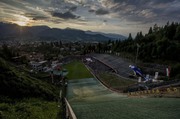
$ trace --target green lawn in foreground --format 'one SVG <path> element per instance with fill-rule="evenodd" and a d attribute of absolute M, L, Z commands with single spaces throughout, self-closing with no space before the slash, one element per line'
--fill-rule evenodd
<path fill-rule="evenodd" d="M 81 61 L 74 61 L 70 63 L 63 66 L 63 68 L 67 69 L 68 73 L 67 78 L 70 79 L 76 79 L 89 78 L 93 77 L 93 76 Z"/>

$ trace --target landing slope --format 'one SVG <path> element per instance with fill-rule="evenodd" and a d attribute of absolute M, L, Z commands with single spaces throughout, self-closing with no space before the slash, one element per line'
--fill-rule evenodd
<path fill-rule="evenodd" d="M 179 110 L 180 112 L 180 101 L 179 99 L 169 98 L 130 98 L 126 96 L 112 92 L 107 89 L 99 83 L 100 82 L 93 78 L 89 78 L 85 79 L 73 80 L 69 81 L 67 97 L 78 119 L 146 119 L 144 118 L 151 119 L 168 119 L 172 118 L 175 119 L 179 119 L 180 117 Z"/>
<path fill-rule="evenodd" d="M 84 66 L 82 62 L 78 61 L 76 62 L 72 62 L 68 65 L 66 65 L 67 71 L 68 69 L 69 74 L 73 74 L 69 79 L 68 83 L 67 92 L 67 98 L 78 119 L 146 119 L 144 118 L 151 119 L 179 119 L 180 117 L 180 99 L 170 98 L 136 98 L 128 97 L 125 95 L 116 93 L 111 91 L 104 86 L 95 78 L 91 75 L 89 75 L 90 73 Z"/>

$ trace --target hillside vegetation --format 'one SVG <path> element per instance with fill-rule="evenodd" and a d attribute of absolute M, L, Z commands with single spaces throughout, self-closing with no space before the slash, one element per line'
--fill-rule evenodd
<path fill-rule="evenodd" d="M 53 86 L 47 83 L 30 76 L 31 75 L 26 74 L 26 72 L 18 71 L 15 67 L 11 66 L 6 61 L 1 58 L 0 59 L 0 95 L 9 97 L 14 98 L 19 98 L 38 97 L 49 100 L 54 100 L 56 97 L 57 96 L 55 92 L 59 91 Z"/>
<path fill-rule="evenodd" d="M 52 118 L 52 119 L 57 117 L 60 112 L 60 108 L 57 107 L 58 103 L 57 103 L 59 88 L 56 87 L 44 81 L 43 81 L 31 76 L 28 72 L 22 69 L 17 68 L 13 63 L 7 61 L 2 58 L 0 58 L 0 118 L 10 119 L 19 118 L 23 119 L 26 118 L 47 119 Z"/>

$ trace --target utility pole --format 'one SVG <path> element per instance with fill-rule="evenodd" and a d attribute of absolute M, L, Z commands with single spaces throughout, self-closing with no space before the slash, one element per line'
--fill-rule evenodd
<path fill-rule="evenodd" d="M 137 50 L 136 55 L 135 64 L 137 64 L 138 56 L 138 54 L 140 46 L 137 42 L 136 46 L 137 44 Z"/>
<path fill-rule="evenodd" d="M 52 69 L 51 74 L 52 84 L 54 84 L 54 76 L 53 71 Z"/>

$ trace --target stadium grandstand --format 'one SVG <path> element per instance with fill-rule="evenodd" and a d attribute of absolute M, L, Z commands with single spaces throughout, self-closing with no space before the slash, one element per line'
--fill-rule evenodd
<path fill-rule="evenodd" d="M 83 62 L 92 69 L 93 69 L 94 73 L 105 72 L 115 72 L 112 68 L 108 66 L 96 59 L 92 58 L 91 59 L 92 61 L 85 60 L 88 58 L 84 59 L 84 61 Z"/>
<path fill-rule="evenodd" d="M 129 78 L 129 76 L 133 73 L 131 69 L 130 70 L 129 65 L 133 65 L 133 63 L 123 59 L 119 57 L 106 54 L 91 54 L 90 56 L 99 61 L 103 63 L 109 67 L 110 67 L 118 74 L 123 77 L 128 78 Z"/>

